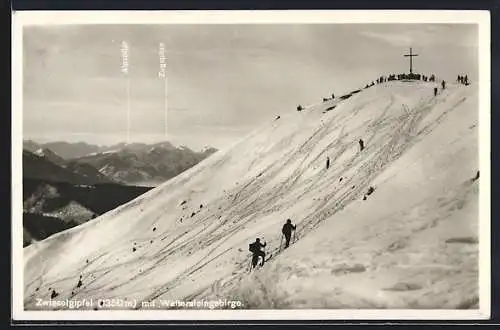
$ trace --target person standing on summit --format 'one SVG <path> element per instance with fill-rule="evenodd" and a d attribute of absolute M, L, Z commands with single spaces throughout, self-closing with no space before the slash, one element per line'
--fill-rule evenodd
<path fill-rule="evenodd" d="M 287 222 L 283 225 L 282 230 L 282 232 L 285 237 L 285 248 L 289 247 L 290 239 L 291 239 L 292 231 L 295 231 L 296 229 L 296 225 L 292 225 L 291 220 L 292 219 L 287 219 Z"/>

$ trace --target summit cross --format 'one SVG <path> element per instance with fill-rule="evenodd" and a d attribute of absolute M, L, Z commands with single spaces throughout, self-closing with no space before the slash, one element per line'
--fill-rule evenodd
<path fill-rule="evenodd" d="M 410 46 L 410 53 L 403 56 L 411 58 L 410 59 L 410 74 L 412 74 L 413 73 L 412 58 L 416 56 L 418 56 L 418 54 L 414 54 L 412 53 L 412 49 Z"/>

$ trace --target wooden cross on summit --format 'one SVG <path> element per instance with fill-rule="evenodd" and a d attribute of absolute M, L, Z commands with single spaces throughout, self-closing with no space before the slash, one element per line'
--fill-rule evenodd
<path fill-rule="evenodd" d="M 410 74 L 414 73 L 412 71 L 413 68 L 412 65 L 412 59 L 414 56 L 418 56 L 418 54 L 414 54 L 412 53 L 412 49 L 410 46 L 410 53 L 403 56 L 411 58 L 410 59 Z"/>

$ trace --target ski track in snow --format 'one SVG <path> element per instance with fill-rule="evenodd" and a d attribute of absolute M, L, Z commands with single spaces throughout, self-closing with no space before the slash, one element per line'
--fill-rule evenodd
<path fill-rule="evenodd" d="M 401 284 L 397 288 L 378 291 L 377 299 L 368 297 L 375 290 L 368 285 L 366 293 L 352 293 L 336 286 L 333 292 L 329 289 L 323 292 L 309 288 L 308 284 L 291 282 L 297 290 L 277 292 L 272 287 L 281 281 L 275 277 L 284 276 L 289 283 L 290 275 L 310 272 L 289 258 L 292 250 L 302 257 L 299 248 L 320 234 L 325 225 L 334 226 L 333 221 L 358 202 L 371 184 L 376 188 L 368 201 L 404 168 L 399 168 L 395 174 L 375 184 L 376 179 L 447 121 L 449 116 L 477 92 L 473 87 L 450 86 L 435 97 L 431 96 L 432 84 L 395 82 L 382 84 L 360 92 L 343 101 L 334 100 L 314 105 L 298 113 L 292 113 L 257 130 L 225 151 L 220 151 L 163 185 L 91 222 L 52 236 L 25 249 L 25 309 L 36 309 L 34 298 L 50 294 L 48 288 L 54 288 L 64 297 L 128 298 L 149 301 L 159 298 L 174 299 L 216 297 L 244 298 L 244 304 L 255 308 L 272 307 L 306 308 L 311 307 L 354 308 L 421 305 L 436 307 L 436 299 L 387 298 L 387 292 L 410 291 L 411 285 Z M 397 239 L 381 250 L 374 249 L 370 253 L 371 262 L 384 264 L 385 251 L 407 253 L 403 246 L 421 231 L 438 226 L 439 221 L 452 215 L 437 210 L 458 200 L 466 205 L 472 184 L 449 188 L 454 193 L 434 205 L 435 195 L 419 201 L 409 209 L 428 208 L 427 213 L 434 216 L 433 224 L 418 222 L 417 230 L 410 224 L 401 226 L 392 233 Z M 325 252 L 342 255 L 346 251 L 356 260 L 355 246 L 339 247 L 334 244 L 315 257 L 325 263 L 318 272 L 329 281 L 337 278 L 337 274 L 350 273 L 355 284 L 358 274 L 366 274 L 367 265 L 361 263 L 336 269 L 336 264 L 323 258 Z M 266 254 L 273 256 L 264 267 L 248 275 L 249 255 L 246 247 L 256 236 L 265 237 L 267 243 Z M 284 252 L 281 248 L 281 225 L 288 216 L 298 225 L 294 244 Z M 382 234 L 372 235 L 371 221 L 359 225 L 354 231 L 361 241 L 380 241 Z M 357 149 L 358 136 L 365 140 L 365 149 L 359 153 Z M 390 216 L 382 220 L 393 225 L 398 217 Z M 334 303 L 325 297 L 326 292 L 341 300 Z M 324 164 L 327 154 L 331 161 L 331 168 L 326 171 Z M 83 283 L 82 288 L 73 288 L 81 274 Z M 440 114 L 429 122 L 424 121 L 436 110 Z M 51 267 L 61 261 L 67 262 L 67 266 Z M 325 113 L 321 112 L 332 105 L 337 107 Z M 469 267 L 473 269 L 475 259 L 471 257 Z M 188 201 L 183 207 L 178 204 L 180 200 Z M 257 299 L 252 291 L 263 295 Z M 96 242 L 88 241 L 97 234 Z"/>

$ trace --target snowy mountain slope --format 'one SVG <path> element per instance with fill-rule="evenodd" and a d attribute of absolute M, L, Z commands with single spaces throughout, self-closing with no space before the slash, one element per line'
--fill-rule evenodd
<path fill-rule="evenodd" d="M 477 307 L 477 271 L 478 181 L 470 180 L 478 171 L 477 137 L 478 98 L 476 86 L 451 85 L 435 97 L 431 95 L 434 84 L 415 82 L 387 82 L 364 90 L 343 101 L 337 99 L 314 105 L 301 112 L 293 112 L 263 126 L 225 151 L 220 151 L 157 188 L 90 222 L 57 234 L 24 248 L 25 309 L 36 309 L 36 297 L 48 298 L 54 288 L 61 298 L 123 298 L 139 300 L 229 297 L 243 302 L 247 308 L 459 308 Z M 248 243 L 262 236 L 267 242 L 266 252 L 274 254 L 267 266 L 248 275 L 249 256 Z M 280 252 L 281 226 L 288 216 L 298 225 L 297 240 L 287 251 Z M 371 185 L 376 189 L 365 201 L 362 197 Z M 361 137 L 367 148 L 359 153 L 357 142 Z M 331 159 L 330 169 L 325 169 L 326 155 Z M 83 287 L 74 288 L 81 274 Z M 336 104 L 335 110 L 323 111 Z"/>

